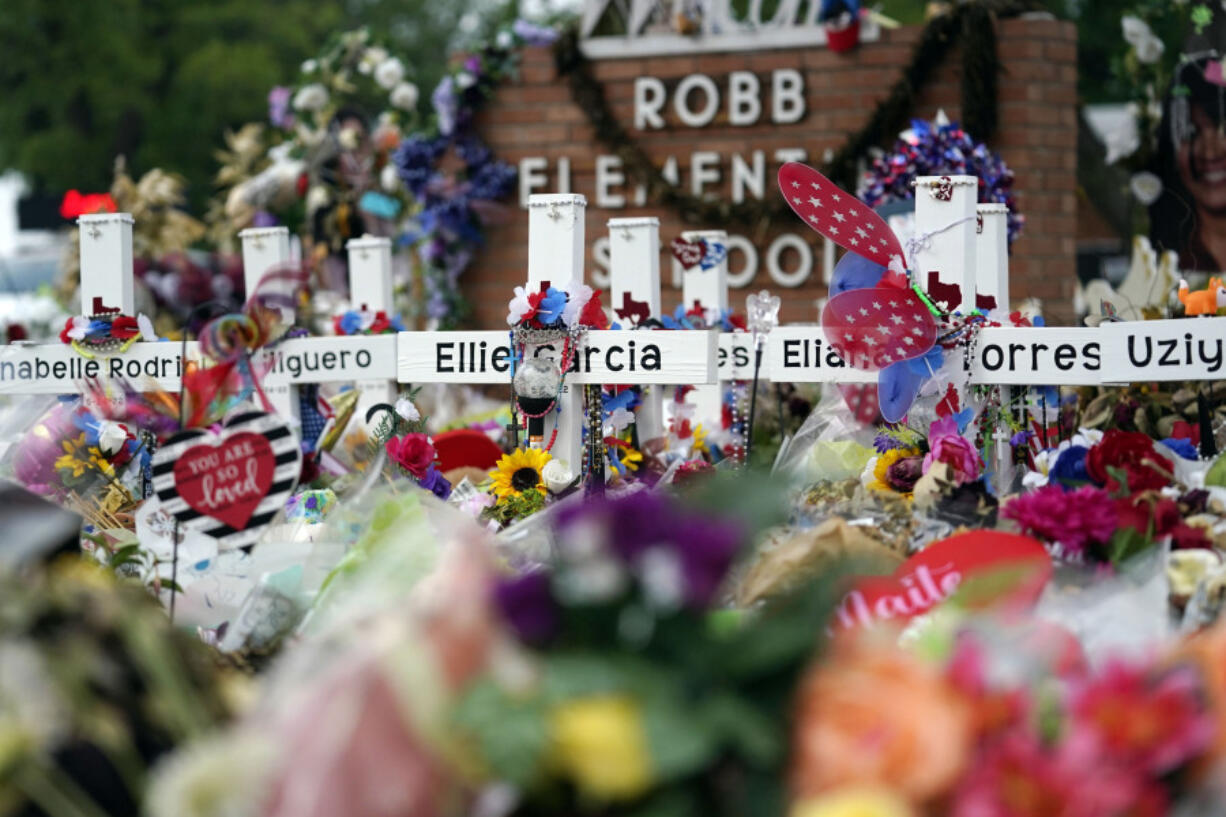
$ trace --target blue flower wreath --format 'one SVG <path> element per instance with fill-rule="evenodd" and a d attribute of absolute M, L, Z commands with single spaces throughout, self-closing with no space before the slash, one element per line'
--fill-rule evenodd
<path fill-rule="evenodd" d="M 860 199 L 874 209 L 895 201 L 912 199 L 915 193 L 911 183 L 919 176 L 966 175 L 979 177 L 979 203 L 999 203 L 1008 206 L 1008 238 L 1010 245 L 1019 236 L 1024 224 L 1024 217 L 1018 211 L 1013 190 L 1013 174 L 1000 156 L 981 142 L 977 142 L 955 122 L 930 122 L 913 119 L 910 130 L 901 135 L 889 152 L 874 160 L 870 169 L 866 172 L 858 195 Z"/>

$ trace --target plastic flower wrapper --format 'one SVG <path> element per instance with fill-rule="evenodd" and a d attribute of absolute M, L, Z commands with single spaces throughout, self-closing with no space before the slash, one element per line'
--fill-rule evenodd
<path fill-rule="evenodd" d="M 373 576 L 382 560 L 399 573 L 397 548 L 440 551 L 435 563 L 412 587 L 401 586 L 398 593 L 380 592 L 379 601 L 359 603 L 347 593 L 329 620 L 309 628 L 268 673 L 259 699 L 240 723 L 216 739 L 216 747 L 242 753 L 250 764 L 236 779 L 247 799 L 229 798 L 246 808 L 234 813 L 276 817 L 390 817 L 452 814 L 462 810 L 470 790 L 449 718 L 453 697 L 473 675 L 486 667 L 498 642 L 492 623 L 488 590 L 491 562 L 488 550 L 470 527 L 450 530 L 441 542 L 430 528 L 406 529 L 399 543 L 387 542 L 369 554 L 369 567 L 350 578 L 354 596 L 377 585 Z M 209 755 L 188 749 L 161 767 L 152 785 L 159 808 L 150 817 L 180 817 L 197 814 L 187 809 Z M 414 492 L 412 502 L 439 504 L 433 498 Z"/>
<path fill-rule="evenodd" d="M 1097 569 L 1064 565 L 1059 567 L 1035 609 L 1035 616 L 1063 627 L 1077 636 L 1091 664 L 1097 665 L 1110 656 L 1145 658 L 1170 641 L 1174 632 L 1168 608 L 1168 589 L 1166 575 L 1167 545 L 1151 549 L 1118 566 L 1114 576 Z"/>
<path fill-rule="evenodd" d="M 859 422 L 847 410 L 843 399 L 836 389 L 827 390 L 820 402 L 784 447 L 774 468 L 775 473 L 796 475 L 798 479 L 812 482 L 822 480 L 839 481 L 857 476 L 873 453 L 872 445 L 875 431 L 872 426 Z"/>

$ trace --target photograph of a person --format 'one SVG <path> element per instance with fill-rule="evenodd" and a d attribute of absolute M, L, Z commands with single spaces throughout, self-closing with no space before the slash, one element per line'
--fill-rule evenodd
<path fill-rule="evenodd" d="M 1163 183 L 1163 192 L 1149 208 L 1151 238 L 1157 248 L 1178 252 L 1180 270 L 1215 273 L 1226 270 L 1226 87 L 1220 55 L 1214 51 L 1192 55 L 1178 66 L 1163 105 L 1163 114 L 1159 129 L 1155 171 Z"/>

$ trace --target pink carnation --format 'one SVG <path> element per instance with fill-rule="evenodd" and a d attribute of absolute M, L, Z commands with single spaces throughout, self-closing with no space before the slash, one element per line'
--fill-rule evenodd
<path fill-rule="evenodd" d="M 923 470 L 926 474 L 935 462 L 942 462 L 950 467 L 958 484 L 976 481 L 980 476 L 984 464 L 973 444 L 965 438 L 956 433 L 930 439 L 930 452 L 924 457 Z"/>
<path fill-rule="evenodd" d="M 1117 529 L 1118 521 L 1115 506 L 1110 496 L 1102 489 L 1089 485 L 1069 492 L 1056 485 L 1047 485 L 1031 493 L 1017 496 L 1004 506 L 1001 514 L 1006 518 L 1016 521 L 1024 531 L 1050 542 L 1058 542 L 1071 552 L 1082 552 L 1090 543 L 1105 544 Z"/>

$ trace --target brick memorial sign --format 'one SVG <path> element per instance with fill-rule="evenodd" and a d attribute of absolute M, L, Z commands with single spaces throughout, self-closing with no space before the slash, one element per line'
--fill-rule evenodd
<path fill-rule="evenodd" d="M 866 121 L 900 75 L 922 28 L 908 26 L 875 34 L 851 53 L 831 53 L 817 30 L 790 41 L 778 30 L 716 38 L 643 34 L 619 44 L 606 37 L 585 41 L 585 50 L 612 110 L 629 135 L 684 192 L 736 202 L 773 198 L 775 175 L 783 162 L 796 159 L 817 166 Z M 762 225 L 684 223 L 675 210 L 649 204 L 617 153 L 603 144 L 572 97 L 568 77 L 559 76 L 549 48 L 526 48 L 519 79 L 502 86 L 478 119 L 481 133 L 499 157 L 518 166 L 522 206 L 533 193 L 576 192 L 588 197 L 585 261 L 591 285 L 607 287 L 611 256 L 605 226 L 611 217 L 658 217 L 661 245 L 696 227 L 728 231 L 730 303 L 743 303 L 743 292 L 769 288 L 783 296 L 782 324 L 817 321 L 817 300 L 825 295 L 823 271 L 833 259 L 833 249 L 793 219 L 784 217 Z M 999 131 L 990 142 L 1015 172 L 1018 205 L 1028 222 L 1009 259 L 1014 298 L 1041 297 L 1049 322 L 1069 323 L 1075 271 L 1076 199 L 1076 37 L 1074 24 L 1052 20 L 1005 19 L 996 24 L 1002 72 L 998 78 Z M 489 251 L 480 254 L 461 282 L 482 328 L 499 328 L 508 291 L 521 282 L 527 263 L 527 219 L 511 219 L 489 230 Z M 955 46 L 918 100 L 913 116 L 931 118 L 942 108 L 954 119 L 961 118 L 961 56 Z M 680 278 L 666 254 L 661 308 L 668 313 L 681 301 Z"/>

